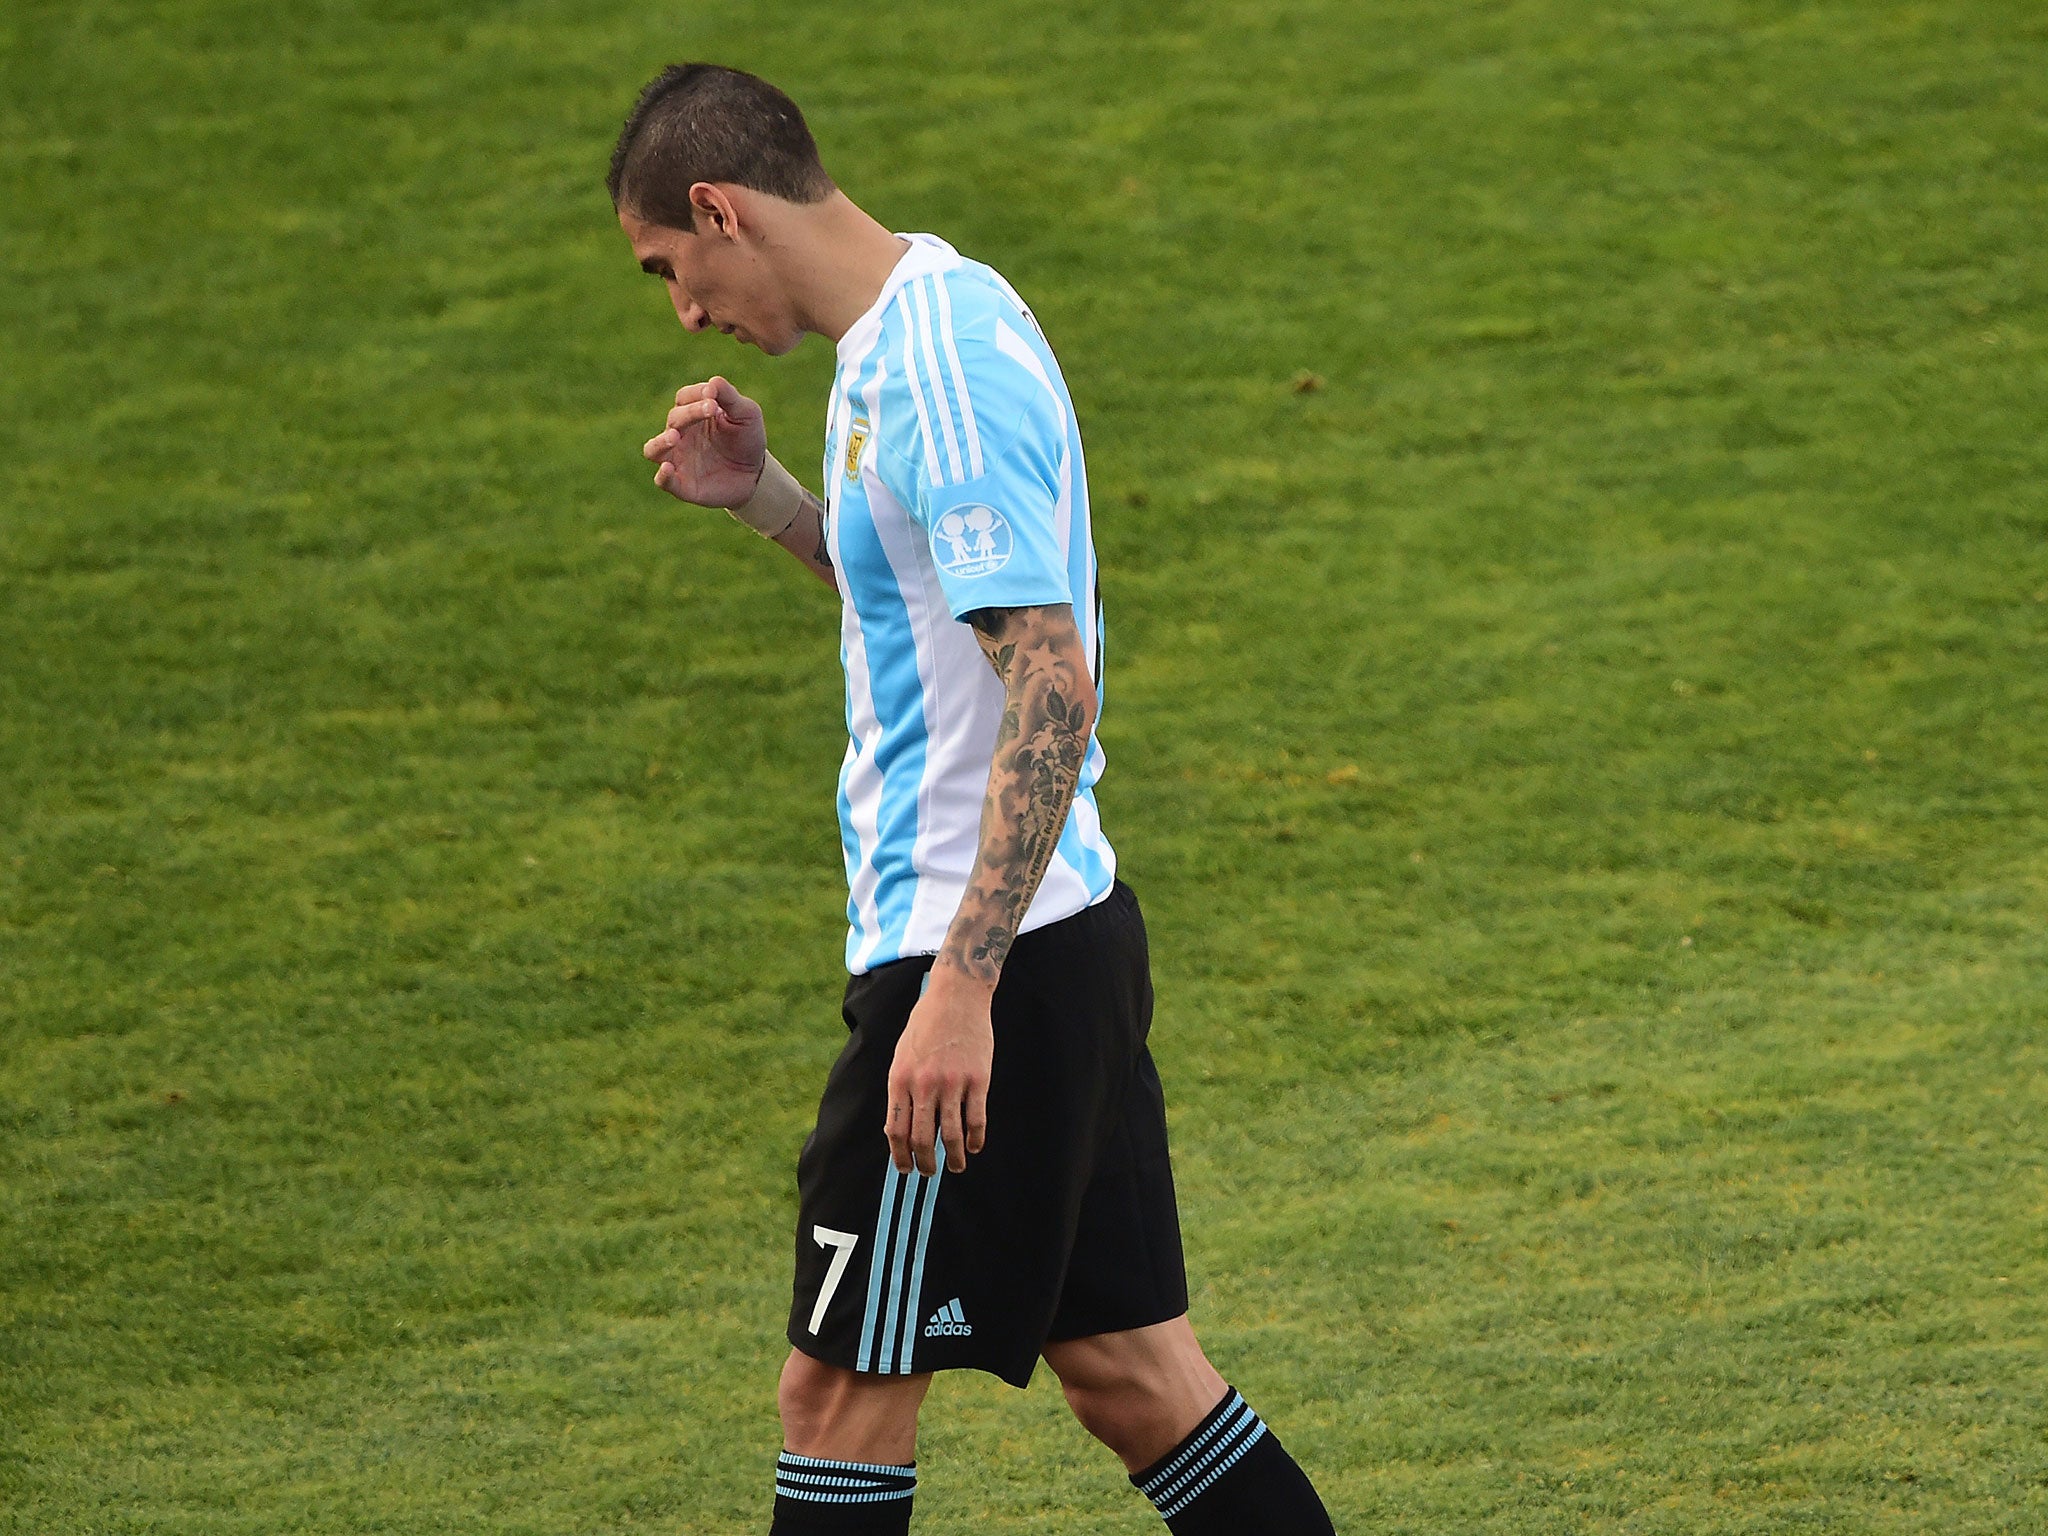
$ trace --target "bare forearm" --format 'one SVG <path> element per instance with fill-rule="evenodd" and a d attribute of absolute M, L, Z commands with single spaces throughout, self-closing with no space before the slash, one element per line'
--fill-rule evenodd
<path fill-rule="evenodd" d="M 818 497 L 803 489 L 800 507 L 793 521 L 773 540 L 828 586 L 837 590 L 837 582 L 824 529 L 824 508 Z"/>
<path fill-rule="evenodd" d="M 1054 853 L 1068 817 L 1095 718 L 1097 699 L 1068 610 L 1061 608 L 1062 627 L 992 616 L 987 629 L 976 614 L 977 635 L 1005 688 L 1005 700 L 982 813 L 977 859 L 938 962 L 992 988 Z M 1012 615 L 1038 615 L 1047 610 L 1013 610 Z"/>

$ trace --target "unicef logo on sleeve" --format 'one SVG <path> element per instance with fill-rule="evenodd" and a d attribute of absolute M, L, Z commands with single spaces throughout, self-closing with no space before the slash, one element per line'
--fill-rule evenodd
<path fill-rule="evenodd" d="M 1013 546 L 1012 530 L 1002 515 L 986 505 L 966 505 L 947 512 L 938 519 L 932 531 L 932 546 L 940 567 L 950 575 L 965 578 L 981 577 L 1001 569 L 1011 557 Z"/>

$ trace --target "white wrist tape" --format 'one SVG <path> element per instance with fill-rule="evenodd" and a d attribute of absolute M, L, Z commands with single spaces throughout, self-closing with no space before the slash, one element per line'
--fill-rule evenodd
<path fill-rule="evenodd" d="M 802 508 L 804 492 L 798 481 L 771 454 L 766 456 L 761 476 L 751 497 L 739 507 L 730 509 L 731 515 L 765 537 L 774 539 L 792 525 Z"/>

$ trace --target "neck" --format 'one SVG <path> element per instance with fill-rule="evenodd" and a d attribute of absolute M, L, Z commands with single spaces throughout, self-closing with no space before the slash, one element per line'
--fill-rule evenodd
<path fill-rule="evenodd" d="M 836 190 L 821 203 L 796 207 L 779 220 L 771 245 L 772 256 L 805 330 L 829 337 L 835 344 L 874 303 L 888 277 L 909 246 Z"/>

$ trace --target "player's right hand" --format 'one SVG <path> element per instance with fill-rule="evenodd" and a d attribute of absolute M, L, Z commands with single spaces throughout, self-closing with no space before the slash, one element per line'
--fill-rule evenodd
<path fill-rule="evenodd" d="M 767 455 L 764 415 L 758 403 L 744 396 L 722 376 L 679 389 L 664 430 L 644 444 L 643 456 L 656 463 L 655 484 L 685 502 L 730 510 L 748 501 L 759 482 Z"/>

